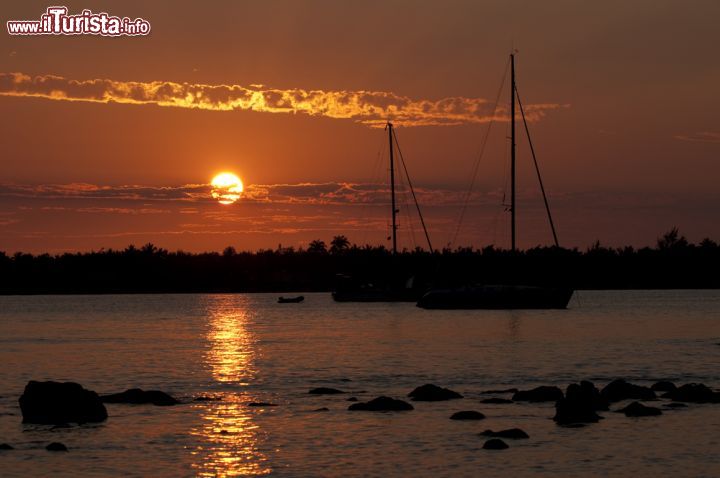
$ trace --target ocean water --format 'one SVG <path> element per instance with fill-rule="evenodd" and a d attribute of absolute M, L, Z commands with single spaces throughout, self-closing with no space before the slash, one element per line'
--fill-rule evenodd
<path fill-rule="evenodd" d="M 679 383 L 698 382 L 720 388 L 720 291 L 581 291 L 565 311 L 426 311 L 409 304 L 335 304 L 328 294 L 307 294 L 303 304 L 276 304 L 277 294 L 56 296 L 0 297 L 0 443 L 10 443 L 16 450 L 0 452 L 1 476 L 358 476 L 660 476 L 720 476 L 720 405 L 691 404 L 687 409 L 666 410 L 661 417 L 633 418 L 605 411 L 603 421 L 580 428 L 558 427 L 552 420 L 554 404 L 480 404 L 485 389 L 557 385 L 564 389 L 569 383 L 588 378 L 601 387 L 616 377 L 647 385 L 661 379 Z M 30 379 L 75 381 L 99 393 L 112 393 L 134 387 L 163 390 L 188 403 L 172 407 L 108 404 L 109 420 L 100 424 L 62 428 L 23 424 L 17 399 Z M 347 397 L 354 396 L 363 401 L 383 394 L 402 399 L 416 386 L 431 382 L 463 393 L 465 399 L 436 403 L 416 402 L 414 411 L 395 413 L 349 412 Z M 520 427 L 530 435 L 530 440 L 509 441 L 509 450 L 484 451 L 481 430 Z M 456 422 L 447 418 L 458 410 L 481 410 L 488 418 L 478 422 Z M 343 396 L 312 396 L 307 390 L 319 386 L 335 387 L 350 392 Z M 62 441 L 71 451 L 54 454 L 43 449 L 51 441 Z M 248 402 L 271 402 L 276 407 L 248 407 Z M 215 396 L 220 401 L 192 401 L 199 396 Z"/>

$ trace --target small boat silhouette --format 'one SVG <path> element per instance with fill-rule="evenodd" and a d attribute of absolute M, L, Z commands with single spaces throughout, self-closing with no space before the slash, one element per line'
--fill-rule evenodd
<path fill-rule="evenodd" d="M 304 296 L 288 297 L 282 297 L 282 296 L 278 298 L 278 303 L 299 303 L 304 301 Z"/>

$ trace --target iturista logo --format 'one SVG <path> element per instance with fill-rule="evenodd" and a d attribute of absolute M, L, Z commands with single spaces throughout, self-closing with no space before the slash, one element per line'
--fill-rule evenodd
<path fill-rule="evenodd" d="M 90 35 L 113 36 L 144 36 L 150 34 L 151 28 L 150 22 L 142 18 L 131 19 L 126 17 L 113 16 L 105 12 L 95 13 L 88 9 L 84 9 L 81 13 L 74 15 L 69 15 L 67 6 L 53 6 L 47 8 L 45 13 L 41 15 L 40 20 L 7 20 L 7 30 L 9 35 Z"/>

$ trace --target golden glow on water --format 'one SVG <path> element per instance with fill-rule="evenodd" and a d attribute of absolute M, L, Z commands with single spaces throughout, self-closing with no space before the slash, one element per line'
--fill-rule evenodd
<path fill-rule="evenodd" d="M 197 476 L 213 477 L 263 475 L 271 472 L 266 456 L 258 450 L 258 443 L 262 434 L 257 424 L 253 422 L 253 411 L 247 407 L 247 403 L 255 400 L 250 394 L 241 390 L 224 393 L 221 401 L 203 402 L 197 406 L 203 409 L 201 416 L 203 423 L 192 432 L 201 437 L 205 443 L 193 451 Z M 248 314 L 244 298 L 237 296 L 207 296 L 208 331 L 207 336 L 208 347 L 205 357 L 206 365 L 215 381 L 230 385 L 246 386 L 256 373 L 254 366 L 254 338 L 247 328 Z"/>

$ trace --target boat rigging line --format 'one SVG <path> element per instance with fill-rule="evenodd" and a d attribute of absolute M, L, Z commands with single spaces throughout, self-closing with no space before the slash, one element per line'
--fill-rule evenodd
<path fill-rule="evenodd" d="M 492 111 L 492 115 L 483 139 L 478 157 L 473 166 L 470 183 L 462 205 L 458 222 L 455 232 L 449 244 L 454 244 L 457 240 L 464 218 L 477 177 L 480 163 L 484 154 L 492 126 L 495 122 L 495 118 L 500 99 L 505 85 L 505 81 L 510 63 L 510 59 L 508 59 L 501 81 Z"/>
<path fill-rule="evenodd" d="M 559 248 L 559 244 L 547 197 L 545 191 L 539 167 L 530 134 L 519 93 L 516 84 L 514 87 L 523 122 L 531 152 L 536 172 L 543 198 L 553 236 L 555 246 Z"/>
<path fill-rule="evenodd" d="M 433 249 L 427 228 L 413 187 L 404 159 L 397 137 L 395 133 L 394 129 L 391 129 L 392 136 L 393 136 L 395 145 L 398 151 L 402 166 L 415 204 L 418 214 L 425 236 L 431 254 L 435 250 Z"/>

